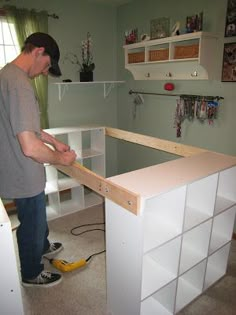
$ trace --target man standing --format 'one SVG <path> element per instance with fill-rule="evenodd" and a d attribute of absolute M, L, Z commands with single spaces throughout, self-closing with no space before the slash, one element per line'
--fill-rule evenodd
<path fill-rule="evenodd" d="M 63 248 L 61 242 L 51 243 L 47 239 L 49 232 L 46 217 L 46 203 L 44 190 L 45 186 L 45 173 L 43 163 L 70 165 L 76 160 L 76 153 L 66 145 L 40 129 L 40 116 L 38 103 L 30 80 L 40 75 L 49 75 L 60 76 L 61 72 L 58 63 L 60 56 L 59 48 L 55 40 L 47 34 L 38 32 L 30 35 L 25 41 L 22 51 L 17 58 L 3 68 L 0 72 L 0 184 L 0 198 L 14 199 L 20 224 L 17 230 L 17 240 L 21 267 L 22 285 L 27 286 L 33 286 L 42 287 L 51 286 L 61 281 L 61 275 L 44 270 L 44 266 L 41 261 L 43 256 L 52 256 Z M 50 149 L 45 143 L 51 144 L 55 150 Z"/>

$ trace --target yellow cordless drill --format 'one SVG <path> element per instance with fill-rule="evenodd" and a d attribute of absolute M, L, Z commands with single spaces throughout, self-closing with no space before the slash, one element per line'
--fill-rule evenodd
<path fill-rule="evenodd" d="M 67 272 L 75 270 L 84 266 L 88 263 L 86 262 L 90 259 L 80 259 L 79 261 L 73 262 L 69 262 L 64 260 L 56 259 L 49 259 L 49 261 L 54 267 L 63 272 Z"/>
<path fill-rule="evenodd" d="M 67 272 L 75 270 L 80 268 L 86 266 L 91 258 L 95 256 L 105 252 L 105 250 L 102 251 L 91 255 L 86 259 L 80 259 L 79 261 L 73 262 L 69 262 L 65 260 L 59 259 L 50 259 L 44 256 L 54 267 L 63 272 Z"/>

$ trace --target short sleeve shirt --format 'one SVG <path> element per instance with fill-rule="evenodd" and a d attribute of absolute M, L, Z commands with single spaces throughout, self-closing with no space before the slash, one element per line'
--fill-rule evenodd
<path fill-rule="evenodd" d="M 39 106 L 30 80 L 25 72 L 14 64 L 7 64 L 0 72 L 0 197 L 13 199 L 18 198 L 23 198 L 35 196 L 43 191 L 45 186 L 45 178 L 44 165 L 35 161 L 30 158 L 25 156 L 22 151 L 17 136 L 18 134 L 24 131 L 31 131 L 38 135 L 40 134 L 40 119 Z"/>

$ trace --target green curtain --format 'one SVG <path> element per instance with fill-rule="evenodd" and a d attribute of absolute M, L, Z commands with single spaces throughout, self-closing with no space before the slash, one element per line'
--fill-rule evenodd
<path fill-rule="evenodd" d="M 13 6 L 5 6 L 6 14 L 7 18 L 9 22 L 14 23 L 16 30 L 18 40 L 20 47 L 23 47 L 24 42 L 27 37 L 31 34 L 35 32 L 41 32 L 48 33 L 48 15 L 46 11 L 37 12 L 34 10 L 30 10 L 22 8 L 17 8 Z M 47 110 L 48 104 L 48 78 L 42 75 L 32 80 L 32 81 L 39 104 L 41 116 L 40 115 L 42 129 L 49 127 L 48 114 Z"/>

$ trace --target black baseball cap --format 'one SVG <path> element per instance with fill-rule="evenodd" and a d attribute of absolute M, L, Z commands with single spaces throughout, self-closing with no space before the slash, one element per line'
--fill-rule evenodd
<path fill-rule="evenodd" d="M 49 69 L 49 73 L 53 75 L 54 76 L 61 76 L 61 71 L 58 64 L 60 57 L 60 53 L 59 48 L 56 42 L 49 34 L 40 32 L 37 32 L 32 34 L 25 40 L 25 44 L 26 44 L 30 43 L 36 47 L 44 47 L 45 49 L 45 53 L 49 55 L 51 60 L 51 66 Z"/>

